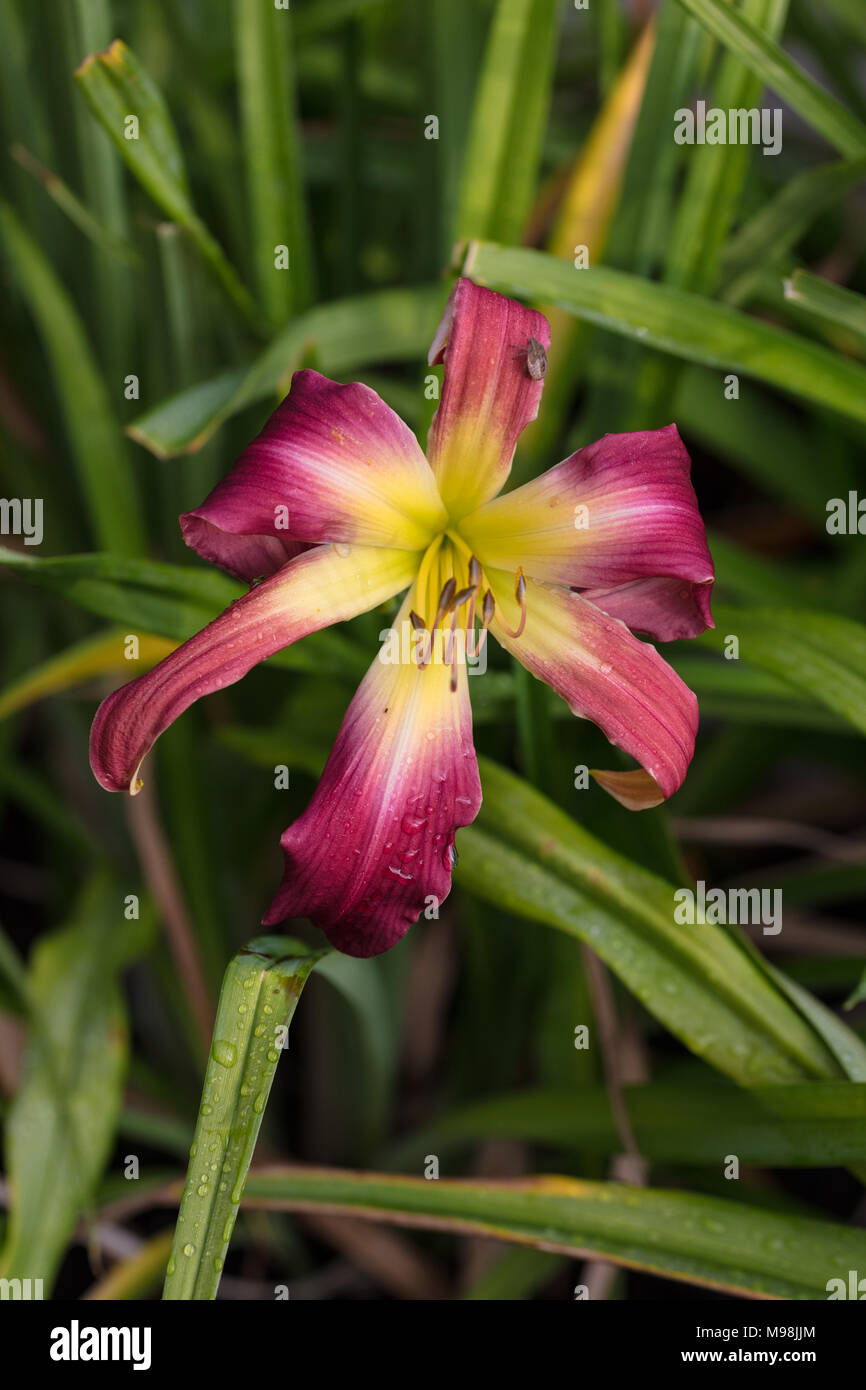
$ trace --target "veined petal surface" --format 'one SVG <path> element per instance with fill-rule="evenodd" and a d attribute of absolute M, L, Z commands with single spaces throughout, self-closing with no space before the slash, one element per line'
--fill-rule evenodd
<path fill-rule="evenodd" d="M 704 527 L 690 479 L 690 460 L 674 425 L 658 430 L 607 435 L 582 449 L 526 485 L 492 501 L 460 522 L 460 533 L 484 564 L 514 572 L 519 565 L 531 577 L 585 591 L 601 590 L 609 598 L 613 590 L 640 580 L 676 579 L 679 583 L 632 590 L 611 601 L 612 609 L 628 623 L 665 641 L 674 636 L 693 636 L 710 624 L 709 599 L 714 573 Z"/>
<path fill-rule="evenodd" d="M 369 957 L 388 949 L 401 938 L 426 907 L 438 906 L 450 892 L 455 830 L 475 819 L 482 798 L 474 748 L 466 666 L 458 662 L 456 688 L 452 691 L 452 668 L 437 659 L 420 668 L 413 660 L 383 661 L 388 647 L 383 647 L 351 702 L 320 781 L 307 810 L 281 836 L 286 865 L 282 884 L 263 922 L 269 926 L 289 917 L 309 917 L 341 952 Z M 393 627 L 406 655 L 413 649 L 407 608 Z"/>
<path fill-rule="evenodd" d="M 519 638 L 510 636 L 502 621 L 516 631 L 518 608 L 513 596 L 513 576 L 500 571 L 486 571 L 498 605 L 490 630 L 508 651 L 565 699 L 574 714 L 588 718 L 602 729 L 609 741 L 639 761 L 644 771 L 592 772 L 598 782 L 630 809 L 644 809 L 662 802 L 681 786 L 692 757 L 698 722 L 697 702 L 693 693 L 650 644 L 639 640 L 621 623 L 572 591 L 528 580 L 526 584 L 526 625 Z"/>
<path fill-rule="evenodd" d="M 105 789 L 138 791 L 138 768 L 159 735 L 197 699 L 238 681 L 254 666 L 307 634 L 370 609 L 408 587 L 418 567 L 417 553 L 358 546 L 345 556 L 328 544 L 305 552 L 237 600 L 221 615 L 149 671 L 110 695 L 99 707 L 91 730 L 90 751 L 92 772 Z"/>
<path fill-rule="evenodd" d="M 659 641 L 687 640 L 715 626 L 710 608 L 712 581 L 693 583 L 687 580 L 667 577 L 658 577 L 637 580 L 607 588 L 580 590 L 581 595 L 611 616 L 620 619 L 633 631 L 645 634 Z"/>
<path fill-rule="evenodd" d="M 472 511 L 497 493 L 508 477 L 519 434 L 538 413 L 544 379 L 531 376 L 527 349 L 531 338 L 546 352 L 550 344 L 550 327 L 543 315 L 462 277 L 456 282 L 430 350 L 429 363 L 445 362 L 441 399 L 428 437 L 428 455 L 446 508 L 453 519 Z"/>
<path fill-rule="evenodd" d="M 340 385 L 310 369 L 296 372 L 288 395 L 201 506 L 180 517 L 185 541 L 206 559 L 248 580 L 272 573 L 308 544 L 324 541 L 422 550 L 446 520 L 432 472 L 411 430 L 373 390 L 359 383 Z"/>

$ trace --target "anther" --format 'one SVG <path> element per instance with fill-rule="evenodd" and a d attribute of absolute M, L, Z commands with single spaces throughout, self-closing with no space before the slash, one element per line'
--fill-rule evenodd
<path fill-rule="evenodd" d="M 424 632 L 424 637 L 418 644 L 415 654 L 416 663 L 419 669 L 423 669 L 428 664 L 431 650 L 430 636 L 427 631 L 426 625 L 422 617 L 413 610 L 410 610 L 409 619 L 414 632 Z"/>
<path fill-rule="evenodd" d="M 467 587 L 457 592 L 453 597 L 449 606 L 448 612 L 454 612 L 475 595 L 476 590 L 475 587 Z"/>
<path fill-rule="evenodd" d="M 449 612 L 456 590 L 456 582 L 453 576 L 446 581 L 440 595 L 436 613 L 432 626 L 434 632 L 437 627 L 444 616 Z"/>

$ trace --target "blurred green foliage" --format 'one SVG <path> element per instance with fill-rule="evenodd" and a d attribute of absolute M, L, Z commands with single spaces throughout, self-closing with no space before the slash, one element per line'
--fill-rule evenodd
<path fill-rule="evenodd" d="M 422 922 L 387 956 L 361 962 L 325 955 L 309 923 L 261 957 L 262 977 L 308 981 L 265 1117 L 226 1083 L 220 1116 L 241 1183 L 254 1146 L 270 1170 L 252 1175 L 228 1256 L 225 1201 L 188 1187 L 187 1218 L 206 1223 L 205 1252 L 170 1278 L 171 1297 L 254 1296 L 288 1284 L 294 1297 L 572 1297 L 577 1249 L 697 1285 L 794 1298 L 822 1297 L 826 1279 L 866 1261 L 863 1232 L 843 1232 L 866 1171 L 861 910 L 865 899 L 866 542 L 855 526 L 829 533 L 827 503 L 856 491 L 866 433 L 863 22 L 856 4 L 799 0 L 660 0 L 641 66 L 634 7 L 542 0 L 294 0 L 289 10 L 265 0 L 0 0 L 0 316 L 0 491 L 44 502 L 42 548 L 3 536 L 0 702 L 0 1085 L 8 1198 L 0 1275 L 41 1277 L 63 1297 L 153 1295 L 169 1250 L 164 1184 L 179 1196 L 222 978 L 227 1011 L 279 872 L 278 834 L 304 808 L 382 622 L 378 613 L 309 639 L 182 717 L 151 756 L 148 792 L 130 805 L 99 790 L 87 768 L 87 731 L 98 698 L 135 669 L 123 644 L 139 637 L 139 670 L 220 612 L 240 588 L 184 551 L 176 516 L 199 502 L 257 430 L 300 365 L 371 384 L 423 437 L 433 408 L 424 391 L 426 349 L 456 270 L 554 312 L 555 338 L 541 419 L 518 453 L 514 477 L 527 477 L 604 432 L 679 423 L 718 567 L 717 629 L 664 652 L 697 692 L 704 717 L 690 777 L 671 805 L 634 817 L 597 790 L 576 790 L 574 768 L 610 758 L 601 735 L 499 656 L 472 693 L 486 799 L 478 824 L 460 834 L 461 862 L 440 922 Z M 753 941 L 731 926 L 675 931 L 669 908 L 674 887 L 693 880 L 784 889 L 785 930 Z M 783 150 L 674 143 L 674 111 L 699 96 L 720 107 L 783 106 Z M 333 1228 L 289 1212 L 316 1203 L 379 1210 L 431 1228 L 403 1232 L 392 1272 L 371 1274 Z M 550 1171 L 592 1180 L 583 1187 L 532 1180 L 508 1198 L 488 1179 Z M 630 1143 L 643 1157 L 646 1192 L 609 1185 Z M 125 1244 L 97 1255 L 95 1220 L 123 1225 Z M 487 1247 L 448 1231 L 470 1229 L 545 1249 Z M 430 1154 L 472 1187 L 423 1182 Z M 367 1169 L 332 1177 L 287 1166 L 294 1160 Z M 621 1273 L 609 1296 L 640 1296 L 642 1275 Z M 561 248 L 585 243 L 590 265 L 576 270 Z M 610 209 L 587 226 L 568 207 Z M 275 764 L 291 767 L 290 788 L 274 788 Z M 738 1183 L 724 1180 L 728 1154 L 742 1160 Z"/>

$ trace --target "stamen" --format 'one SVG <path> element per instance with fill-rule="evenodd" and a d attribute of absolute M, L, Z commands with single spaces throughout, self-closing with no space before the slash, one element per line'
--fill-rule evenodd
<path fill-rule="evenodd" d="M 477 660 L 486 642 L 487 630 L 494 614 L 495 604 L 491 590 L 486 589 L 482 602 L 482 625 L 477 644 L 472 640 L 471 645 L 467 634 L 467 651 L 473 660 Z M 468 631 L 474 632 L 474 614 L 475 598 L 473 597 L 470 610 Z"/>
<path fill-rule="evenodd" d="M 454 593 L 450 601 L 449 610 L 452 615 L 450 629 L 450 638 L 451 646 L 450 657 L 451 673 L 449 685 L 452 693 L 457 691 L 458 675 L 456 656 L 456 632 L 459 609 L 468 602 L 470 606 L 467 618 L 465 638 L 465 655 L 468 656 L 470 645 L 470 633 L 474 631 L 474 613 L 475 601 L 480 583 L 482 571 L 479 563 L 475 557 L 471 555 L 469 566 L 469 586 Z"/>
<path fill-rule="evenodd" d="M 450 658 L 451 672 L 449 683 L 449 688 L 451 693 L 455 693 L 457 689 L 458 677 L 458 668 L 456 659 L 456 638 L 457 610 L 455 606 L 451 623 L 450 632 L 451 649 L 449 654 Z"/>
<path fill-rule="evenodd" d="M 423 669 L 428 664 L 431 653 L 431 643 L 424 620 L 414 610 L 410 610 L 409 617 L 414 632 L 421 632 L 425 633 L 425 639 L 419 643 L 417 651 L 417 664 L 419 669 Z"/>
<path fill-rule="evenodd" d="M 456 590 L 456 582 L 452 575 L 446 582 L 441 592 L 438 603 L 436 614 L 431 628 L 435 631 L 441 621 L 450 610 Z"/>
<path fill-rule="evenodd" d="M 453 597 L 449 606 L 449 611 L 455 612 L 465 603 L 475 595 L 476 591 L 475 587 L 469 587 L 458 591 Z"/>
<path fill-rule="evenodd" d="M 468 569 L 469 588 L 466 592 L 470 593 L 470 604 L 467 619 L 467 644 L 469 639 L 469 634 L 474 631 L 476 598 L 480 587 L 483 574 L 480 564 L 475 556 L 471 554 Z"/>
<path fill-rule="evenodd" d="M 506 633 L 514 639 L 521 637 L 525 628 L 527 617 L 526 590 L 526 582 L 522 567 L 518 567 L 515 583 L 515 598 L 521 609 L 520 621 L 516 630 L 512 630 L 501 616 L 500 621 Z"/>
<path fill-rule="evenodd" d="M 475 613 L 475 609 L 477 594 L 477 586 L 472 588 L 466 623 L 467 637 L 467 650 L 470 642 L 470 634 L 474 635 Z"/>

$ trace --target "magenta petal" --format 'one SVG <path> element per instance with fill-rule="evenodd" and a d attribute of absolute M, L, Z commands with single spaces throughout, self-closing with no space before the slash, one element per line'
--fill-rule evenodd
<path fill-rule="evenodd" d="M 579 589 L 606 591 L 637 580 L 667 578 L 685 582 L 668 590 L 678 617 L 672 614 L 672 626 L 680 625 L 683 607 L 707 612 L 714 569 L 690 476 L 690 460 L 674 424 L 658 430 L 609 435 L 581 449 L 528 484 L 488 503 L 460 523 L 461 534 L 484 564 L 514 572 L 518 566 L 535 579 Z M 684 586 L 699 586 L 705 593 L 692 599 L 684 596 Z M 651 594 L 657 610 L 666 592 L 657 587 Z M 656 612 L 654 632 L 658 634 L 660 615 Z M 642 600 L 642 610 L 646 616 L 650 607 Z"/>
<path fill-rule="evenodd" d="M 641 763 L 643 772 L 592 772 L 600 784 L 632 810 L 659 804 L 681 786 L 693 754 L 699 716 L 694 694 L 652 646 L 633 636 L 622 622 L 610 617 L 590 602 L 569 590 L 528 581 L 526 587 L 526 626 L 521 636 L 513 639 L 496 616 L 490 628 L 496 637 L 522 664 L 564 698 L 574 713 L 594 721 L 613 744 Z M 513 630 L 516 626 L 516 603 L 508 595 L 514 579 L 504 573 L 488 571 L 499 609 Z"/>
<path fill-rule="evenodd" d="M 472 511 L 498 492 L 507 479 L 519 434 L 538 413 L 544 379 L 533 377 L 527 367 L 527 345 L 533 337 L 546 353 L 550 343 L 550 326 L 542 314 L 463 278 L 456 281 L 429 353 L 430 364 L 444 361 L 444 376 L 441 399 L 429 433 L 428 454 L 443 499 L 453 519 Z"/>
<path fill-rule="evenodd" d="M 100 705 L 92 726 L 90 745 L 91 766 L 98 781 L 109 791 L 139 790 L 138 772 L 141 762 L 159 735 L 195 700 L 240 680 L 252 667 L 307 634 L 365 611 L 409 586 L 419 561 L 415 553 L 358 548 L 342 557 L 330 546 L 321 546 L 302 555 L 233 603 L 225 612 L 145 674 L 114 692 Z"/>
<path fill-rule="evenodd" d="M 637 580 L 611 588 L 582 590 L 580 594 L 610 616 L 619 619 L 635 632 L 646 634 L 659 641 L 691 639 L 714 625 L 710 607 L 712 581 L 693 583 L 680 579 L 661 577 Z"/>
<path fill-rule="evenodd" d="M 450 890 L 455 830 L 476 818 L 481 798 L 465 667 L 460 667 L 457 691 L 450 691 L 450 668 L 434 663 L 421 669 L 413 665 L 386 665 L 377 657 L 353 699 L 309 808 L 281 836 L 286 863 L 282 884 L 263 922 L 270 926 L 288 917 L 309 917 L 337 949 L 354 956 L 370 957 L 394 946 L 426 907 L 433 917 Z"/>
<path fill-rule="evenodd" d="M 375 392 L 360 383 L 340 385 L 312 370 L 295 372 L 290 392 L 225 477 L 201 506 L 180 517 L 185 541 L 202 556 L 248 581 L 273 572 L 309 544 L 325 541 L 423 550 L 444 516 L 431 470 L 412 432 Z"/>
<path fill-rule="evenodd" d="M 256 534 L 248 535 L 233 532 L 232 527 L 243 525 L 247 515 L 230 496 L 223 499 L 216 499 L 221 483 L 199 510 L 182 514 L 180 521 L 184 542 L 204 559 L 220 567 L 236 577 L 251 583 L 258 578 L 272 575 L 288 561 L 312 547 L 307 543 L 271 535 Z"/>

